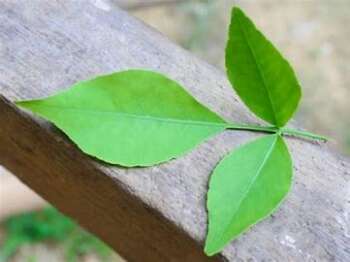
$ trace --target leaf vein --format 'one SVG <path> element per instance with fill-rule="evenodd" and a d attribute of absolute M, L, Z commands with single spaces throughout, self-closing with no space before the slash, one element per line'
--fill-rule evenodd
<path fill-rule="evenodd" d="M 238 205 L 234 212 L 235 214 L 232 219 L 230 223 L 226 228 L 226 229 L 230 228 L 233 223 L 234 223 L 234 219 L 237 211 L 241 206 L 243 202 L 246 197 L 245 197 L 251 189 L 253 185 L 257 179 L 262 170 L 266 163 L 272 152 L 274 147 L 276 144 L 278 137 L 277 135 L 273 135 L 275 136 L 275 139 L 271 145 L 268 149 L 264 158 L 256 173 L 251 181 L 247 187 L 247 189 L 244 193 L 242 198 L 240 200 Z M 221 242 L 224 237 L 224 235 L 223 234 L 219 242 Z M 228 230 L 224 230 L 225 233 Z"/>
<path fill-rule="evenodd" d="M 139 119 L 149 121 L 166 122 L 176 124 L 188 125 L 207 126 L 220 127 L 224 128 L 227 127 L 227 123 L 222 120 L 222 122 L 204 121 L 195 120 L 191 120 L 172 118 L 167 118 L 157 117 L 149 115 L 141 115 L 129 113 L 122 113 L 113 111 L 105 110 L 101 110 L 97 111 L 90 109 L 73 108 L 67 107 L 56 106 L 40 105 L 40 108 L 46 107 L 47 108 L 56 109 L 60 109 L 70 111 L 79 111 L 91 114 L 110 114 L 121 117 Z"/>
<path fill-rule="evenodd" d="M 258 74 L 262 80 L 262 82 L 264 87 L 263 91 L 264 90 L 269 101 L 271 112 L 272 110 L 272 115 L 274 123 L 277 125 L 276 112 L 274 106 L 272 98 L 271 100 L 271 95 L 268 88 L 267 89 L 267 85 L 264 73 L 261 69 L 261 65 L 259 64 L 259 60 L 258 60 L 249 40 L 246 34 L 246 32 L 244 28 L 241 24 L 240 17 L 237 17 L 238 25 L 240 26 L 238 26 L 246 42 L 247 42 L 248 48 L 252 56 L 256 66 L 258 73 Z"/>

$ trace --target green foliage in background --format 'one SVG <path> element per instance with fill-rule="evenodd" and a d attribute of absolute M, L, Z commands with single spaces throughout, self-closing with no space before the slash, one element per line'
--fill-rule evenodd
<path fill-rule="evenodd" d="M 196 1 L 186 1 L 180 4 L 180 12 L 186 14 L 186 16 L 190 18 L 190 24 L 193 24 L 190 30 L 187 28 L 189 30 L 186 40 L 181 44 L 187 49 L 192 50 L 205 49 L 206 47 L 208 35 L 208 28 L 214 24 L 212 24 L 213 18 L 216 14 L 215 6 L 216 2 L 215 0 L 200 0 Z"/>
<path fill-rule="evenodd" d="M 69 89 L 53 96 L 44 99 L 16 102 L 19 106 L 28 109 L 52 122 L 69 136 L 85 153 L 110 163 L 129 167 L 136 166 L 151 166 L 182 155 L 209 137 L 227 129 L 260 131 L 271 134 L 244 145 L 232 152 L 219 163 L 213 172 L 209 185 L 207 206 L 209 215 L 209 223 L 205 251 L 207 255 L 213 255 L 221 251 L 227 243 L 256 223 L 273 212 L 289 191 L 292 178 L 292 161 L 283 137 L 289 135 L 324 140 L 324 138 L 307 132 L 290 129 L 285 126 L 297 109 L 301 96 L 301 90 L 293 70 L 287 61 L 256 27 L 250 19 L 238 8 L 233 8 L 226 53 L 226 65 L 228 77 L 238 95 L 254 114 L 270 124 L 266 126 L 251 125 L 227 122 L 193 98 L 181 85 L 159 73 L 142 70 L 129 70 L 99 77 L 91 80 L 77 83 Z"/>
<path fill-rule="evenodd" d="M 14 255 L 19 248 L 24 245 L 37 243 L 45 241 L 45 242 L 49 241 L 53 243 L 59 243 L 63 245 L 65 252 L 66 261 L 73 262 L 77 261 L 79 256 L 90 253 L 95 253 L 100 257 L 101 261 L 107 260 L 111 252 L 110 248 L 94 236 L 88 233 L 83 230 L 71 220 L 63 215 L 55 209 L 50 207 L 40 211 L 32 212 L 14 216 L 6 220 L 3 225 L 6 231 L 6 238 L 0 249 L 0 261 L 5 261 L 13 255 Z M 35 257 L 29 257 L 27 261 L 35 261 Z"/>

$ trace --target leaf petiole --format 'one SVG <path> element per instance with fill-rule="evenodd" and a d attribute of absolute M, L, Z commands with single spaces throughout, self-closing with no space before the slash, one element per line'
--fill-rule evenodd
<path fill-rule="evenodd" d="M 283 135 L 299 137 L 314 140 L 319 140 L 325 142 L 329 140 L 330 139 L 324 136 L 319 135 L 304 131 L 294 129 L 286 128 L 282 128 L 281 130 Z"/>
<path fill-rule="evenodd" d="M 271 126 L 264 126 L 252 125 L 242 124 L 230 123 L 226 125 L 226 129 L 239 130 L 251 131 L 255 131 L 269 133 L 276 133 L 278 130 L 278 128 Z"/>
<path fill-rule="evenodd" d="M 226 129 L 239 130 L 252 131 L 268 133 L 277 133 L 280 131 L 281 135 L 286 136 L 291 136 L 296 137 L 313 140 L 318 140 L 326 142 L 328 139 L 327 137 L 319 135 L 304 131 L 296 130 L 297 129 L 283 128 L 279 128 L 272 126 L 260 126 L 256 125 L 238 124 L 233 124 L 231 123 L 226 125 Z"/>

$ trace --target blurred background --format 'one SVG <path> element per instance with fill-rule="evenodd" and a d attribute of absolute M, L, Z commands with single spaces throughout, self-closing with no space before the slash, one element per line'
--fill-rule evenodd
<path fill-rule="evenodd" d="M 256 24 L 285 56 L 295 69 L 303 89 L 303 97 L 300 108 L 295 117 L 299 124 L 310 131 L 331 137 L 330 146 L 343 154 L 350 155 L 350 47 L 350 0 L 177 0 L 110 0 L 113 4 L 118 5 L 157 29 L 172 40 L 208 62 L 224 70 L 224 52 L 231 7 L 238 4 L 254 20 Z M 55 210 L 22 185 L 4 169 L 0 167 L 0 261 L 123 261 L 117 255 L 99 240 L 85 231 Z M 19 192 L 17 197 L 11 197 L 15 192 Z"/>

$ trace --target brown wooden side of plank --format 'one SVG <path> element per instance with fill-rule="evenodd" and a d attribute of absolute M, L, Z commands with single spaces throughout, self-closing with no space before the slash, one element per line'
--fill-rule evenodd
<path fill-rule="evenodd" d="M 25 118 L 16 110 L 3 103 L 0 113 L 0 163 L 5 165 L 40 194 L 103 238 L 131 261 L 165 261 L 170 260 L 185 261 L 187 256 L 201 256 L 200 250 L 206 235 L 207 217 L 205 205 L 208 180 L 211 172 L 219 160 L 231 150 L 256 137 L 255 133 L 232 131 L 226 131 L 209 140 L 184 156 L 156 167 L 126 169 L 106 165 L 84 156 L 47 122 L 37 125 L 37 119 Z M 49 1 L 23 1 L 2 0 L 0 4 L 0 93 L 12 101 L 47 96 L 65 88 L 77 81 L 91 78 L 96 75 L 131 68 L 144 68 L 159 71 L 178 81 L 200 101 L 229 121 L 252 123 L 258 122 L 237 98 L 223 73 L 192 55 L 142 23 L 103 0 Z M 286 200 L 274 215 L 255 226 L 229 245 L 221 254 L 221 258 L 232 261 L 249 260 L 303 261 L 307 260 L 324 261 L 347 261 L 350 255 L 349 197 L 350 161 L 330 151 L 327 145 L 287 138 L 294 161 L 294 181 L 292 189 Z M 63 166 L 56 170 L 51 165 L 55 161 Z M 40 162 L 40 156 L 47 161 Z M 206 257 L 197 257 L 199 261 Z"/>
<path fill-rule="evenodd" d="M 65 213 L 76 219 L 83 225 L 98 235 L 130 261 L 212 261 L 204 255 L 199 245 L 156 211 L 146 205 L 123 189 L 121 185 L 99 170 L 73 145 L 59 135 L 54 135 L 34 121 L 27 115 L 22 114 L 8 101 L 0 95 L 0 123 L 2 123 L 0 130 L 0 162 L 4 165 L 24 182 L 29 185 Z"/>

